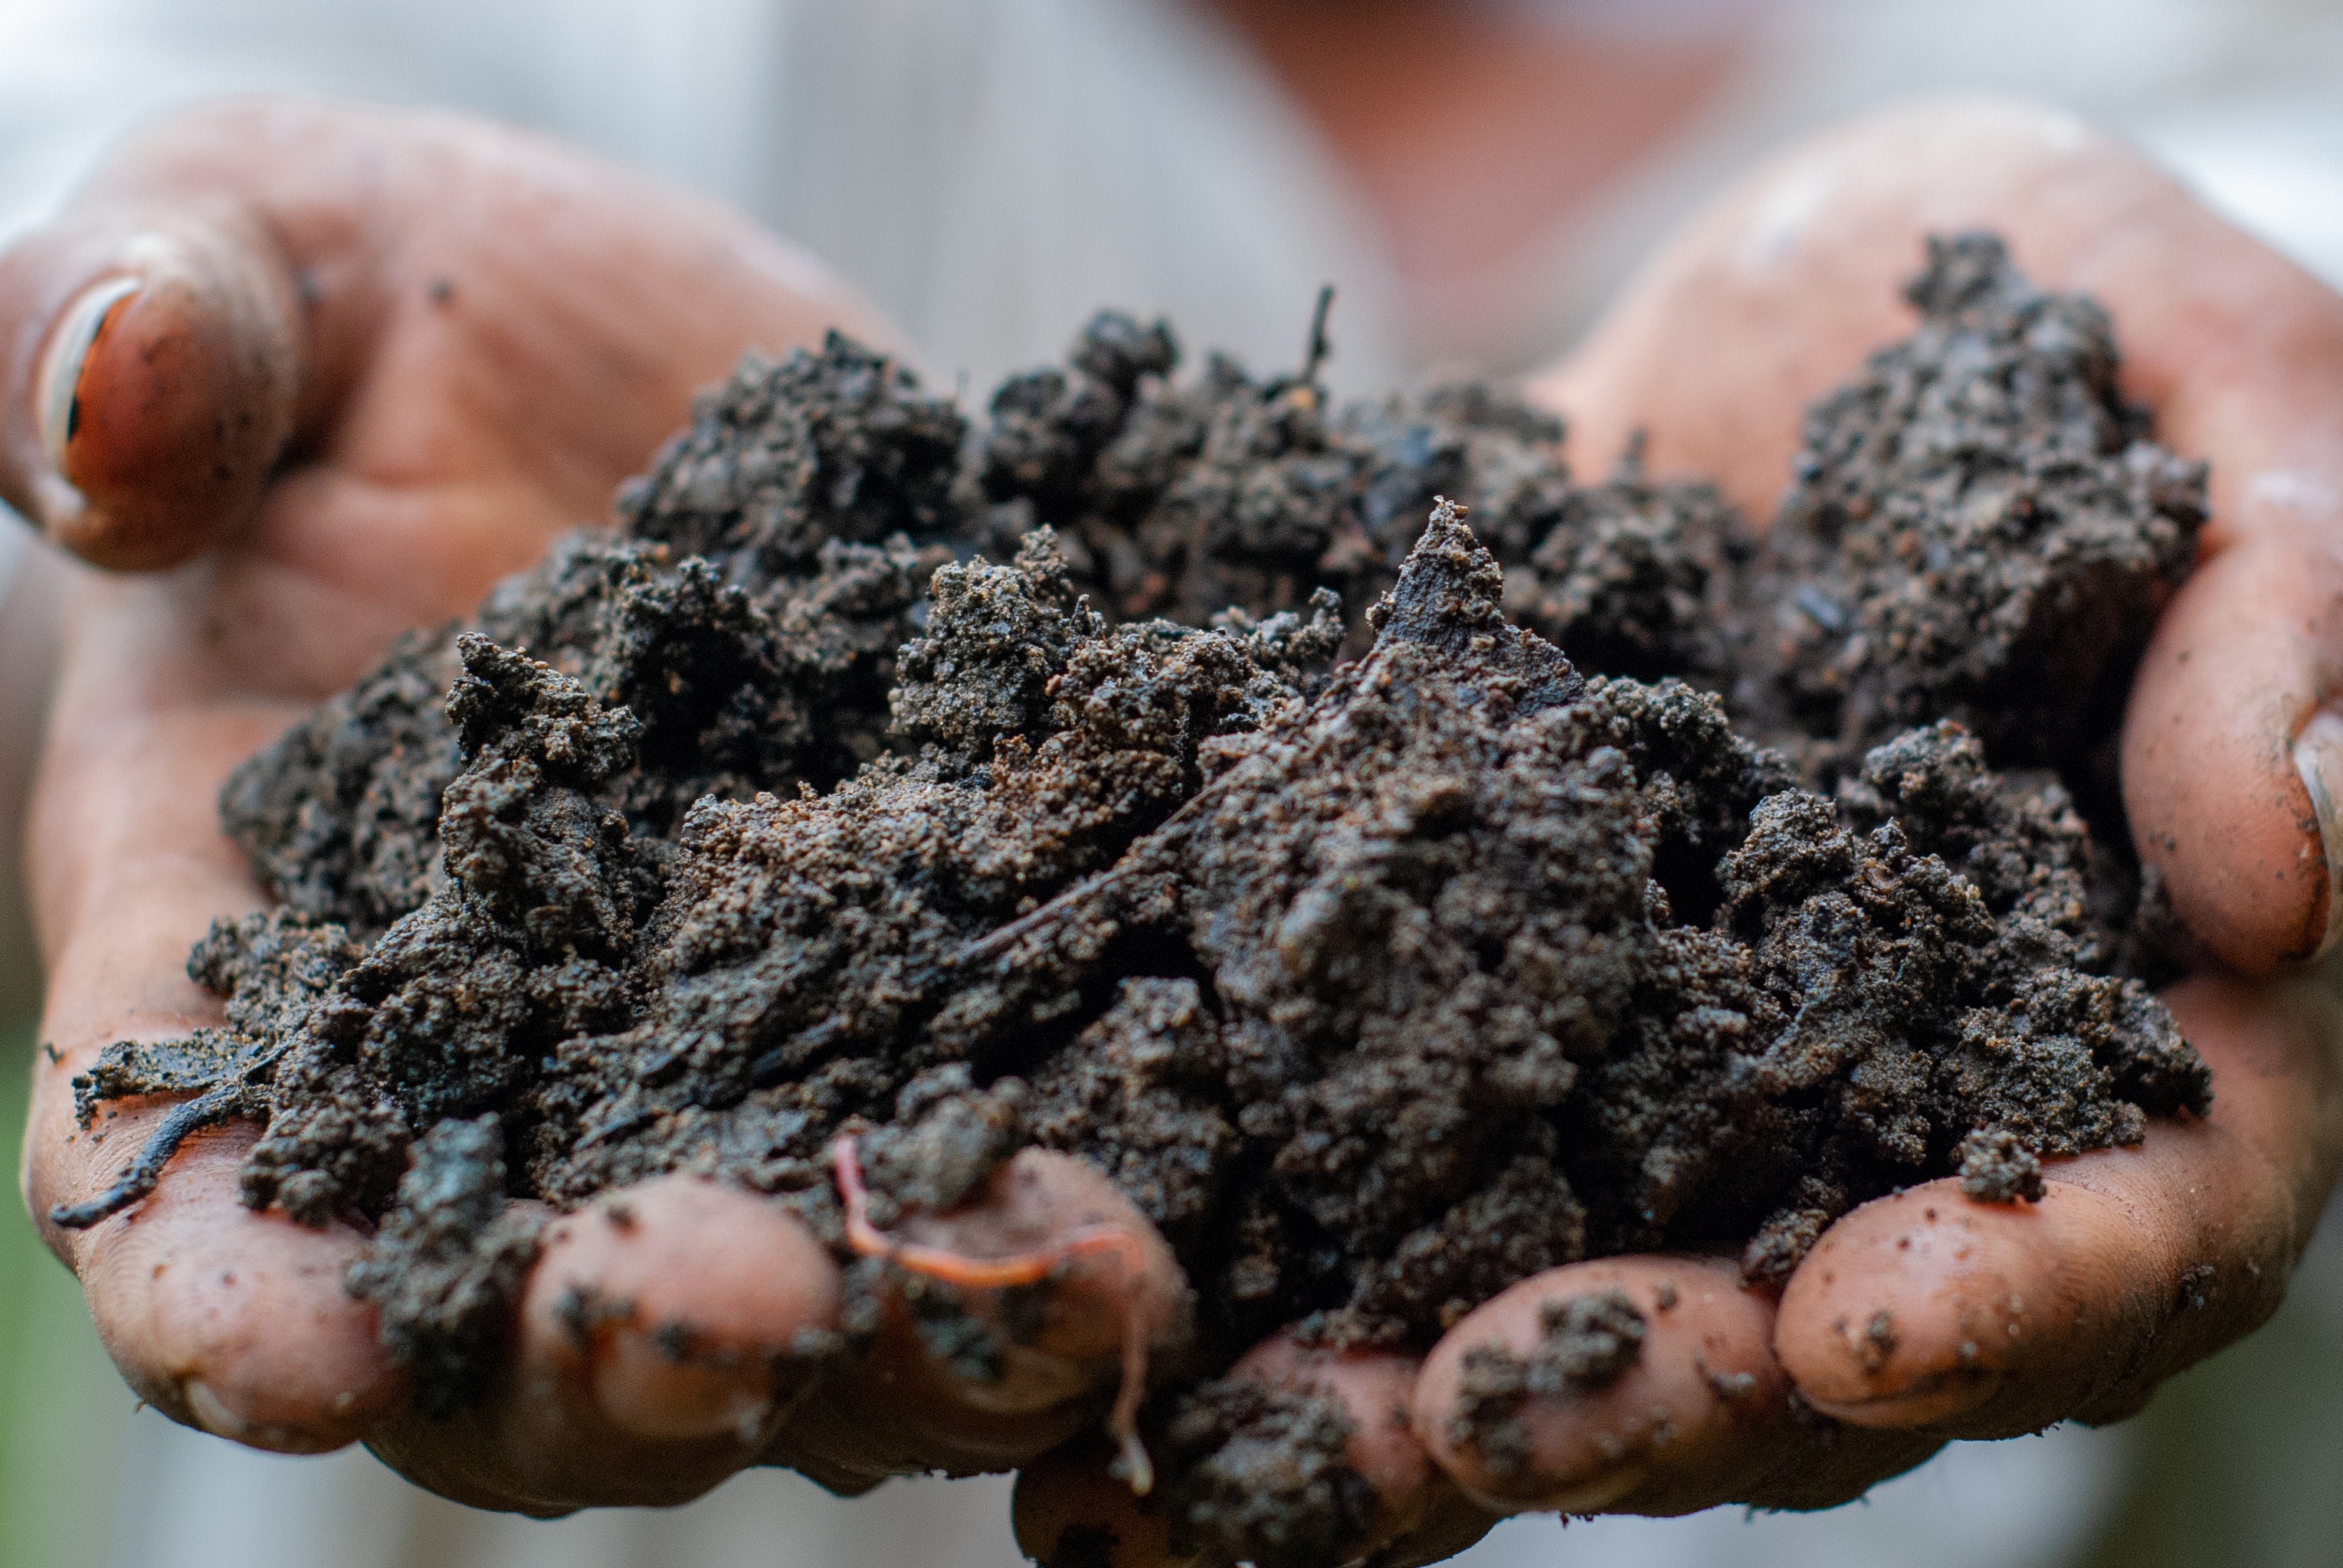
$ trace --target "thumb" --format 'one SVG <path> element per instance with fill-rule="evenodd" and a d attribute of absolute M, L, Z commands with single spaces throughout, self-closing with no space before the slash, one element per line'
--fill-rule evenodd
<path fill-rule="evenodd" d="M 479 481 L 492 470 L 542 495 L 565 525 L 599 511 L 612 486 L 683 419 L 694 389 L 726 374 L 746 346 L 777 352 L 837 327 L 886 344 L 886 324 L 817 263 L 737 214 L 518 129 L 469 117 L 284 97 L 225 102 L 172 116 L 126 145 L 61 220 L 0 256 L 0 495 L 85 558 L 111 568 L 152 569 L 190 558 L 239 528 L 260 504 L 289 442 L 392 487 Z"/>
<path fill-rule="evenodd" d="M 0 261 L 0 493 L 62 547 L 97 566 L 130 571 L 166 568 L 201 552 L 251 516 L 293 427 L 304 354 L 297 300 L 287 264 L 259 226 L 216 205 L 174 213 L 114 208 L 74 216 L 24 240 Z"/>

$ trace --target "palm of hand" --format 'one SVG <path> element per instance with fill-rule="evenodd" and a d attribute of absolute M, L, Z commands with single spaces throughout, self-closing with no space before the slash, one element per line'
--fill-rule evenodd
<path fill-rule="evenodd" d="M 67 505 L 35 474 L 10 493 L 85 555 L 152 567 L 226 537 L 199 561 L 144 576 L 76 575 L 69 584 L 63 672 L 32 829 L 52 980 L 25 1190 L 36 1215 L 104 1188 L 162 1108 L 145 1106 L 82 1132 L 74 1127 L 68 1080 L 109 1040 L 180 1036 L 218 1010 L 184 975 L 186 950 L 211 922 L 264 901 L 211 815 L 219 780 L 297 713 L 360 674 L 398 631 L 459 614 L 562 531 L 603 518 L 611 489 L 679 419 L 692 388 L 723 374 L 743 344 L 801 341 L 830 321 L 860 325 L 852 301 L 818 298 L 820 276 L 729 215 L 593 166 L 559 149 L 462 122 L 401 122 L 398 156 L 378 169 L 379 123 L 266 107 L 222 112 L 126 156 L 71 221 L 8 256 L 5 277 L 37 323 L 88 282 L 95 256 L 146 285 L 107 316 L 74 387 Z M 236 1204 L 236 1176 L 250 1131 L 226 1128 L 192 1142 L 153 1201 L 93 1232 L 48 1234 L 85 1283 L 105 1339 L 142 1395 L 174 1415 L 265 1446 L 311 1450 L 380 1432 L 405 1388 L 339 1291 L 347 1232 L 307 1233 Z M 267 166 L 281 177 L 232 203 L 186 197 L 216 187 L 252 144 L 323 131 L 320 145 Z M 489 1483 L 468 1495 L 522 1507 L 575 1506 L 607 1484 Z M 142 476 L 189 468 L 252 481 L 212 486 L 203 506 Z M 5 434 L 25 476 L 43 441 L 25 397 Z M 234 359 L 257 340 L 275 358 L 224 376 L 188 376 L 188 361 Z M 215 425 L 222 385 L 265 406 L 249 424 Z M 24 386 L 46 369 L 25 340 L 13 367 Z"/>

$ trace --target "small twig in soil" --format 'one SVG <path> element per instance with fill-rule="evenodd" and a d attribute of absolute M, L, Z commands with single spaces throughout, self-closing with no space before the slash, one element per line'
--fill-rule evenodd
<path fill-rule="evenodd" d="M 1332 352 L 1327 328 L 1335 293 L 1334 286 L 1330 283 L 1322 286 L 1313 311 L 1305 361 L 1300 379 L 1303 384 L 1314 384 L 1320 370 Z"/>
<path fill-rule="evenodd" d="M 841 1135 L 831 1146 L 836 1182 L 843 1206 L 847 1243 L 858 1254 L 884 1260 L 908 1271 L 964 1289 L 999 1289 L 1040 1283 L 1071 1257 L 1100 1251 L 1114 1253 L 1121 1265 L 1126 1296 L 1121 1387 L 1106 1424 L 1119 1443 L 1124 1474 L 1135 1494 L 1145 1495 L 1154 1483 L 1151 1461 L 1137 1432 L 1137 1417 L 1146 1382 L 1147 1333 L 1143 1289 L 1145 1258 L 1140 1239 L 1124 1227 L 1103 1224 L 1079 1229 L 1052 1249 L 991 1259 L 974 1258 L 945 1248 L 897 1241 L 870 1221 L 869 1197 L 853 1137 Z"/>
<path fill-rule="evenodd" d="M 944 961 L 946 970 L 961 970 L 1000 955 L 1050 920 L 1063 918 L 1069 910 L 1081 907 L 1086 901 L 1115 890 L 1138 877 L 1156 873 L 1160 865 L 1131 852 L 1106 868 L 1061 890 L 1039 907 L 966 945 Z M 1228 793 L 1245 769 L 1241 765 L 1205 786 L 1168 817 L 1149 835 L 1159 849 L 1204 815 L 1206 807 Z"/>

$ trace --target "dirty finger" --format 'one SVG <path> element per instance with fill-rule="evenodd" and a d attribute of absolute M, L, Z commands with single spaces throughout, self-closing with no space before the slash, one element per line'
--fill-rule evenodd
<path fill-rule="evenodd" d="M 1983 1437 L 2025 1432 L 2064 1418 L 2114 1419 L 2135 1410 L 2158 1382 L 2258 1325 L 2275 1308 L 2333 1180 L 2343 1103 L 2331 1049 L 2339 1009 L 2328 982 L 2307 974 L 2277 985 L 2202 977 L 2175 989 L 2166 999 L 2213 1070 L 2215 1097 L 2208 1117 L 2151 1122 L 2144 1142 L 2047 1164 L 2039 1202 L 1986 1203 L 1966 1197 L 1956 1181 L 1932 1182 L 1863 1206 L 1827 1231 L 1785 1288 L 1776 1342 L 1781 1359 L 1808 1401 L 1849 1422 Z"/>
<path fill-rule="evenodd" d="M 743 1189 L 679 1174 L 616 1191 L 548 1223 L 521 1304 L 511 1363 L 474 1407 L 438 1418 L 418 1410 L 375 1434 L 370 1446 L 410 1478 L 475 1504 L 548 1514 L 593 1503 L 668 1504 L 689 1500 L 758 1458 L 835 1348 L 840 1283 L 837 1268 L 812 1232 L 785 1209 Z"/>
<path fill-rule="evenodd" d="M 1097 1452 L 1057 1454 L 1020 1479 L 1016 1512 L 1020 1542 L 1042 1563 L 1079 1563 L 1083 1551 L 1105 1550 L 1114 1568 L 1186 1568 L 1190 1564 L 1324 1562 L 1389 1567 L 1444 1558 L 1484 1534 L 1495 1518 L 1463 1497 L 1431 1462 L 1408 1425 L 1408 1399 L 1422 1364 L 1413 1356 L 1314 1347 L 1279 1334 L 1182 1402 L 1163 1427 L 1171 1464 L 1162 1498 L 1131 1503 L 1097 1489 Z"/>
<path fill-rule="evenodd" d="M 1089 1427 L 1102 1426 L 1116 1444 L 1120 1484 L 1143 1491 L 1151 1482 L 1151 1461 L 1137 1434 L 1136 1412 L 1149 1384 L 1184 1350 L 1190 1330 L 1188 1285 L 1167 1244 L 1109 1179 L 1083 1161 L 1041 1149 L 1025 1149 L 995 1170 L 970 1201 L 941 1214 L 903 1213 L 880 1226 L 851 1143 L 834 1151 L 849 1251 L 860 1257 L 849 1323 L 860 1331 L 844 1365 L 812 1393 L 783 1437 L 785 1459 L 838 1491 L 858 1490 L 886 1475 L 934 1468 L 962 1473 L 1013 1469 Z"/>
<path fill-rule="evenodd" d="M 1413 1421 L 1424 1447 L 1466 1493 L 1496 1512 L 1685 1513 L 1730 1501 L 1793 1507 L 1837 1503 L 1926 1456 L 1934 1442 L 1887 1444 L 1844 1454 L 1835 1424 L 1800 1408 L 1771 1349 L 1775 1308 L 1765 1293 L 1744 1286 L 1737 1266 L 1725 1260 L 1637 1257 L 1565 1266 L 1518 1283 L 1464 1318 L 1433 1352 L 1413 1395 Z"/>

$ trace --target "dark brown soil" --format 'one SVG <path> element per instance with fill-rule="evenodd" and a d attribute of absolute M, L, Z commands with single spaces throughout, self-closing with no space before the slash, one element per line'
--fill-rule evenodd
<path fill-rule="evenodd" d="M 1271 1387 L 1247 1378 L 1208 1382 L 1185 1398 L 1165 1434 L 1164 1445 L 1175 1480 L 1170 1524 L 1172 1548 L 1189 1561 L 1251 1563 L 1255 1568 L 1315 1568 L 1348 1561 L 1371 1525 L 1375 1500 L 1369 1483 L 1343 1460 L 1353 1421 L 1332 1397 L 1322 1392 Z"/>
<path fill-rule="evenodd" d="M 2138 874 L 2112 788 L 2111 739 L 2137 648 L 2191 562 L 2205 475 L 2157 447 L 2115 391 L 2112 329 L 2096 305 L 2032 290 L 1988 237 L 1937 243 L 1910 294 L 1922 327 L 1815 409 L 1784 512 L 1763 545 L 1713 490 L 1647 480 L 1634 454 L 1600 484 L 1570 476 L 1557 423 L 1485 387 L 1336 408 L 1306 370 L 1261 383 L 1222 358 L 1183 380 L 1169 330 L 1103 315 L 1060 367 L 1012 379 L 975 425 L 854 344 L 743 367 L 621 500 L 619 537 L 578 539 L 499 590 L 470 625 L 419 634 L 232 779 L 222 809 L 283 907 L 213 932 L 190 970 L 229 1000 L 226 1026 L 171 1045 L 117 1045 L 80 1084 L 83 1103 L 160 1090 L 197 1095 L 94 1216 L 137 1197 L 186 1128 L 239 1113 L 267 1120 L 245 1176 L 252 1204 L 381 1224 L 355 1279 L 438 1409 L 478 1397 L 533 1236 L 505 1199 L 566 1204 L 665 1171 L 706 1171 L 776 1196 L 835 1241 L 840 1219 L 824 1150 L 842 1131 L 862 1139 L 878 1221 L 950 1207 L 1028 1142 L 1096 1161 L 1166 1232 L 1193 1281 L 1206 1372 L 1282 1324 L 1330 1342 L 1422 1347 L 1495 1291 L 1554 1263 L 1650 1247 L 1728 1249 L 1772 1282 L 1851 1205 L 1939 1174 L 1998 1201 L 2039 1197 L 2042 1158 L 2137 1141 L 2149 1116 L 2204 1111 L 2208 1074 L 2147 987 L 2167 973 L 2160 901 Z M 1231 1558 L 1307 1562 L 1358 1523 L 1326 1412 L 1212 1388 L 1154 1403 L 1183 1530 Z M 1596 1303 L 1535 1361 L 1483 1367 L 1483 1452 L 1502 1453 L 1513 1407 L 1547 1383 L 1617 1376 L 1640 1338 Z"/>

